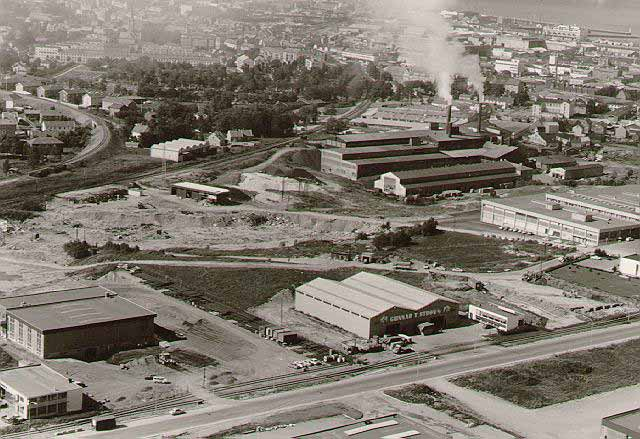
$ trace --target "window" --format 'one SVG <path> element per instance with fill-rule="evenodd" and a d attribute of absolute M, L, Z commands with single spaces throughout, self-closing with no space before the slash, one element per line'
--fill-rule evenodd
<path fill-rule="evenodd" d="M 63 403 L 59 403 L 57 406 L 58 413 L 66 413 L 67 411 L 67 403 L 65 402 Z"/>
<path fill-rule="evenodd" d="M 57 395 L 58 397 L 58 399 L 65 399 L 67 398 L 67 394 L 66 392 L 62 392 Z"/>

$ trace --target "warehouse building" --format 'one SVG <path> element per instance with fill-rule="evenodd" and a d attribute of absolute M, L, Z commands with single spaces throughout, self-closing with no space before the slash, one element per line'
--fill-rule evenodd
<path fill-rule="evenodd" d="M 154 332 L 154 320 L 156 314 L 103 287 L 84 288 L 58 291 L 11 297 L 0 299 L 0 308 L 4 313 L 7 339 L 19 345 L 40 358 L 62 358 L 71 357 L 90 361 L 105 357 L 117 351 L 147 346 L 156 343 Z"/>
<path fill-rule="evenodd" d="M 81 411 L 83 407 L 83 389 L 58 372 L 43 364 L 39 364 L 7 369 L 0 371 L 0 398 L 7 402 L 10 417 L 15 416 L 21 419 L 31 419 L 61 416 Z"/>
<path fill-rule="evenodd" d="M 589 163 L 585 164 L 580 164 L 572 166 L 556 168 L 552 168 L 548 171 L 551 177 L 563 180 L 575 180 L 583 178 L 590 178 L 599 177 L 604 174 L 604 168 L 602 165 L 595 163 Z"/>
<path fill-rule="evenodd" d="M 384 174 L 374 183 L 374 187 L 387 194 L 403 197 L 414 195 L 426 196 L 450 190 L 468 191 L 472 189 L 479 189 L 487 187 L 500 188 L 513 187 L 516 181 L 520 178 L 513 165 L 507 162 L 483 163 L 411 171 L 393 172 Z"/>
<path fill-rule="evenodd" d="M 508 198 L 497 200 L 482 200 L 481 217 L 482 222 L 534 234 L 540 236 L 560 239 L 580 244 L 594 246 L 628 238 L 640 238 L 640 184 L 614 187 L 602 187 L 573 191 L 565 193 L 551 193 L 531 196 Z"/>
<path fill-rule="evenodd" d="M 230 192 L 228 189 L 206 185 L 188 182 L 179 182 L 171 185 L 171 194 L 179 197 L 180 198 L 193 199 L 197 201 L 205 199 L 212 203 L 221 203 L 229 200 L 230 196 Z"/>
<path fill-rule="evenodd" d="M 341 328 L 365 339 L 388 334 L 418 334 L 423 324 L 432 324 L 436 330 L 445 328 L 458 321 L 459 303 L 449 299 L 386 277 L 365 272 L 361 272 L 340 282 L 318 278 L 297 288 L 295 298 L 295 309 L 299 311 Z"/>
<path fill-rule="evenodd" d="M 161 143 L 150 146 L 150 156 L 156 158 L 174 162 L 180 162 L 191 159 L 198 156 L 205 155 L 209 149 L 208 143 L 198 140 L 180 138 L 176 140 Z"/>

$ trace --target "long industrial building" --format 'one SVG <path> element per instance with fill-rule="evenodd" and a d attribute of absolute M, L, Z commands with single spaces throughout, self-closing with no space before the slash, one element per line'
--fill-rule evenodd
<path fill-rule="evenodd" d="M 155 343 L 154 319 L 156 314 L 103 287 L 91 287 L 85 288 L 57 291 L 10 297 L 0 299 L 0 310 L 4 316 L 3 326 L 6 326 L 6 338 L 43 359 L 68 357 L 89 360 L 99 359 L 117 351 L 147 346 Z"/>
<path fill-rule="evenodd" d="M 385 173 L 374 183 L 374 187 L 387 194 L 403 197 L 414 195 L 428 196 L 450 190 L 468 191 L 472 189 L 479 189 L 487 187 L 502 188 L 509 188 L 514 186 L 519 177 L 515 167 L 508 162 L 484 163 L 408 171 Z"/>
<path fill-rule="evenodd" d="M 339 282 L 322 278 L 318 278 L 297 288 L 295 298 L 295 309 L 366 339 L 387 334 L 417 334 L 424 325 L 440 330 L 458 321 L 459 304 L 455 301 L 383 276 L 362 272 Z"/>
<path fill-rule="evenodd" d="M 564 193 L 550 193 L 539 195 L 491 200 L 482 200 L 481 217 L 482 222 L 535 234 L 539 236 L 561 239 L 579 244 L 595 246 L 628 238 L 640 238 L 640 184 L 614 187 L 602 187 L 576 190 Z"/>

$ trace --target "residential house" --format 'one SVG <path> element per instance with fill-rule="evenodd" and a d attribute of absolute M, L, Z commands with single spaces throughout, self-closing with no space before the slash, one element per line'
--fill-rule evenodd
<path fill-rule="evenodd" d="M 227 142 L 230 143 L 247 141 L 253 139 L 253 134 L 252 130 L 239 129 L 237 130 L 229 130 L 227 133 Z"/>
<path fill-rule="evenodd" d="M 70 132 L 76 129 L 77 125 L 75 121 L 71 120 L 65 120 L 63 121 L 43 121 L 41 126 L 42 131 L 53 136 L 61 134 Z"/>
<path fill-rule="evenodd" d="M 12 66 L 12 70 L 16 76 L 23 76 L 27 74 L 28 73 L 28 69 L 27 68 L 23 63 L 19 62 Z"/>

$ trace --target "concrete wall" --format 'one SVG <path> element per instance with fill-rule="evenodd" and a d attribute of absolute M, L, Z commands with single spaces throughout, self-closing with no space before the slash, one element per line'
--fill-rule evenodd
<path fill-rule="evenodd" d="M 102 358 L 120 350 L 129 349 L 150 345 L 154 342 L 154 317 L 145 317 L 116 322 L 108 322 L 101 324 L 62 330 L 44 334 L 43 340 L 44 358 L 62 358 L 69 357 L 90 360 Z"/>

